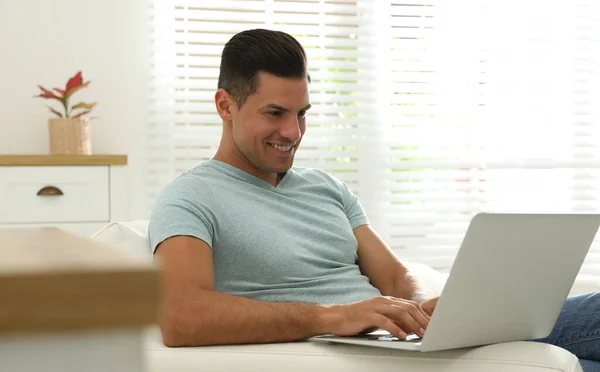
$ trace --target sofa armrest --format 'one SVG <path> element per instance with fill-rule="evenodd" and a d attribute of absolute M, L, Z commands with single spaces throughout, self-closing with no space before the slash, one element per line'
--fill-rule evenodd
<path fill-rule="evenodd" d="M 225 372 L 280 372 L 303 372 L 307 371 L 324 372 L 340 371 L 347 372 L 363 372 L 367 371 L 390 372 L 408 371 L 415 372 L 540 372 L 546 371 L 581 372 L 582 370 L 576 357 L 564 349 L 552 345 L 530 342 L 513 342 L 472 348 L 426 353 L 376 348 L 364 346 L 318 343 L 308 341 L 270 344 L 176 348 L 168 348 L 163 345 L 156 329 L 149 329 L 146 334 L 144 351 L 148 372 L 194 372 L 198 371 Z"/>

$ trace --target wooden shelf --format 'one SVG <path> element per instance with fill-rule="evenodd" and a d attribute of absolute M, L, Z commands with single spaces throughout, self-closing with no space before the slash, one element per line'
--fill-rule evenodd
<path fill-rule="evenodd" d="M 49 332 L 84 329 L 132 328 L 158 322 L 160 284 L 159 269 L 152 263 L 132 258 L 97 242 L 76 236 L 55 228 L 11 228 L 0 230 L 0 292 L 2 305 L 0 309 L 0 334 Z"/>
<path fill-rule="evenodd" d="M 0 155 L 0 166 L 77 166 L 122 165 L 127 165 L 128 160 L 127 155 Z"/>

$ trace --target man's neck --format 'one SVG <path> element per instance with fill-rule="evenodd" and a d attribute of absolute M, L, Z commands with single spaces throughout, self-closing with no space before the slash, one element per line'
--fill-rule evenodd
<path fill-rule="evenodd" d="M 263 172 L 256 168 L 246 159 L 241 154 L 236 156 L 230 156 L 223 151 L 222 152 L 220 148 L 212 159 L 220 161 L 235 167 L 274 186 L 276 187 L 284 177 L 286 173 L 267 173 Z"/>

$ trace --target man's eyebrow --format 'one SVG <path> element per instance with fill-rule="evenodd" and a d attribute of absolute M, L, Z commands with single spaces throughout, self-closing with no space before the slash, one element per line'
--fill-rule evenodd
<path fill-rule="evenodd" d="M 284 112 L 288 112 L 289 110 L 281 106 L 274 104 L 270 104 L 264 107 L 267 108 L 276 110 Z M 308 105 L 301 109 L 301 111 L 305 111 L 309 110 L 312 106 L 313 105 L 309 104 Z"/>
<path fill-rule="evenodd" d="M 264 107 L 267 108 L 274 109 L 276 110 L 285 112 L 289 111 L 289 110 L 285 108 L 275 104 L 270 104 Z"/>

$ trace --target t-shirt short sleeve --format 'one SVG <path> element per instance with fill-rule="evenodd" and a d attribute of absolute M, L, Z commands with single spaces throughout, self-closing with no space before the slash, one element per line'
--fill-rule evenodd
<path fill-rule="evenodd" d="M 341 185 L 342 197 L 345 212 L 348 219 L 353 230 L 354 229 L 359 226 L 369 224 L 369 222 L 365 212 L 358 198 L 349 188 L 346 183 L 340 181 Z"/>
<path fill-rule="evenodd" d="M 181 176 L 170 184 L 161 192 L 156 201 L 150 218 L 148 232 L 150 242 L 153 254 L 159 244 L 168 238 L 181 235 L 195 237 L 207 243 L 212 250 L 215 234 L 215 219 L 212 209 L 213 200 L 211 192 L 203 182 L 193 177 Z"/>

